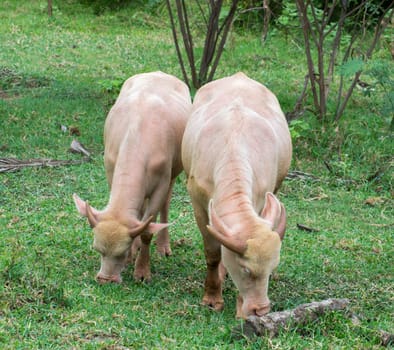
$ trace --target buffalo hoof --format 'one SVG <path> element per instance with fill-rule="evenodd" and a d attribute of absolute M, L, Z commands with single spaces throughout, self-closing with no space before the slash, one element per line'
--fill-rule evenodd
<path fill-rule="evenodd" d="M 135 281 L 138 282 L 150 283 L 151 281 L 151 276 L 150 272 L 149 272 L 142 270 L 136 269 L 133 276 Z"/>
<path fill-rule="evenodd" d="M 204 296 L 203 300 L 202 301 L 202 305 L 208 306 L 211 309 L 215 311 L 222 311 L 224 307 L 224 302 L 222 298 L 220 298 L 212 296 Z"/>
<path fill-rule="evenodd" d="M 164 246 L 157 244 L 157 251 L 160 255 L 161 256 L 165 256 L 167 257 L 172 255 L 172 253 L 171 249 L 169 245 L 168 246 Z"/>

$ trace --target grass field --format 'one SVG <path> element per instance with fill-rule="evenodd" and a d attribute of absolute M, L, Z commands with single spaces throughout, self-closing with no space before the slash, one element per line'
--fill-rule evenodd
<path fill-rule="evenodd" d="M 205 266 L 200 235 L 194 221 L 183 174 L 177 181 L 170 213 L 173 256 L 161 259 L 152 249 L 152 284 L 143 284 L 132 281 L 132 268 L 123 272 L 123 285 L 98 285 L 94 279 L 100 263 L 98 254 L 91 248 L 92 234 L 87 223 L 76 212 L 72 198 L 74 191 L 99 209 L 105 206 L 109 193 L 104 174 L 102 133 L 104 120 L 120 85 L 128 77 L 139 72 L 159 70 L 181 76 L 166 19 L 157 15 L 125 9 L 96 16 L 89 8 L 65 2 L 55 6 L 53 18 L 46 17 L 45 1 L 5 1 L 0 2 L 0 157 L 78 160 L 82 157 L 68 152 L 71 141 L 76 137 L 92 152 L 92 161 L 78 165 L 48 168 L 28 168 L 18 172 L 0 173 L 0 343 L 1 349 L 345 349 L 381 349 L 380 330 L 394 333 L 394 283 L 393 189 L 392 184 L 393 138 L 388 129 L 390 116 L 379 113 L 380 91 L 371 96 L 355 93 L 338 128 L 321 128 L 309 114 L 301 125 L 295 126 L 293 169 L 313 174 L 316 178 L 285 180 L 279 195 L 288 212 L 288 229 L 283 243 L 280 267 L 270 282 L 269 295 L 275 311 L 294 307 L 302 303 L 334 297 L 351 299 L 351 311 L 358 316 L 359 322 L 354 322 L 344 312 L 329 313 L 320 320 L 302 328 L 285 330 L 275 339 L 262 338 L 233 340 L 230 331 L 241 322 L 235 319 L 236 288 L 228 278 L 224 287 L 225 309 L 220 314 L 201 307 Z M 273 31 L 264 47 L 255 34 L 240 34 L 233 30 L 217 73 L 217 78 L 241 70 L 269 87 L 278 97 L 285 112 L 291 110 L 302 88 L 306 67 L 301 43 Z M 390 67 L 394 66 L 384 40 L 376 56 Z M 78 128 L 80 137 L 62 131 L 61 125 Z M 318 229 L 312 233 L 297 229 L 297 223 Z"/>

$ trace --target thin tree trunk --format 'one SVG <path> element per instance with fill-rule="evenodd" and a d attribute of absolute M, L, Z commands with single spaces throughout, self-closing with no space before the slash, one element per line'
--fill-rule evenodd
<path fill-rule="evenodd" d="M 264 18 L 263 28 L 261 40 L 263 44 L 264 43 L 267 37 L 269 26 L 270 21 L 272 13 L 270 8 L 269 5 L 270 0 L 263 0 Z"/>
<path fill-rule="evenodd" d="M 172 0 L 167 0 L 166 1 L 167 8 L 169 13 L 173 36 L 179 62 L 181 66 L 183 77 L 190 89 L 191 87 L 190 83 L 197 89 L 207 82 L 212 80 L 220 60 L 228 34 L 230 30 L 237 6 L 239 0 L 232 0 L 230 10 L 227 16 L 222 21 L 220 15 L 223 3 L 223 0 L 210 0 L 206 2 L 209 9 L 209 15 L 208 20 L 204 14 L 203 8 L 199 1 L 196 0 L 197 6 L 202 16 L 197 16 L 198 19 L 202 19 L 207 27 L 205 37 L 203 50 L 198 70 L 196 64 L 195 51 L 187 8 L 187 2 L 184 0 L 173 0 L 175 2 L 179 28 L 184 45 L 185 53 L 188 61 L 191 74 L 191 82 L 187 75 L 187 72 L 178 39 L 176 23 L 171 4 Z M 196 16 L 191 17 L 193 20 Z"/>
<path fill-rule="evenodd" d="M 48 16 L 51 17 L 53 12 L 52 0 L 48 0 L 48 4 L 47 8 L 48 12 Z"/>
<path fill-rule="evenodd" d="M 211 81 L 213 78 L 223 51 L 227 38 L 229 32 L 232 25 L 232 22 L 237 8 L 238 0 L 233 0 L 231 8 L 229 13 L 224 21 L 224 22 L 218 34 L 218 38 L 222 31 L 222 36 L 218 46 L 216 50 L 216 56 L 212 64 L 209 76 L 208 77 L 207 81 Z"/>
<path fill-rule="evenodd" d="M 172 10 L 170 2 L 170 0 L 166 0 L 167 8 L 168 9 L 171 26 L 172 33 L 176 50 L 179 63 L 181 67 L 182 74 L 185 82 L 188 86 L 189 88 L 191 87 L 185 67 L 184 60 L 183 62 L 182 54 L 181 50 L 179 46 L 178 35 L 177 37 L 176 27 Z"/>
<path fill-rule="evenodd" d="M 304 39 L 305 45 L 305 50 L 309 75 L 313 97 L 315 110 L 318 111 L 320 110 L 319 98 L 318 97 L 316 83 L 316 74 L 311 52 L 310 40 L 311 30 L 309 21 L 308 21 L 306 8 L 303 0 L 297 0 L 297 6 L 299 14 L 300 22 L 301 22 Z"/>
<path fill-rule="evenodd" d="M 188 23 L 188 18 L 184 2 L 184 0 L 176 0 L 177 15 L 178 15 L 180 29 L 182 36 L 186 53 L 188 58 L 191 71 L 192 81 L 195 86 L 197 82 L 197 76 L 195 68 L 194 57 L 193 46 L 193 42 Z"/>

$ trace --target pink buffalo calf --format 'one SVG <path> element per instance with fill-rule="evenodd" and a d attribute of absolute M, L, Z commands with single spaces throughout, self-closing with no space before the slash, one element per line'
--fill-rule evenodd
<path fill-rule="evenodd" d="M 139 241 L 140 251 L 135 262 L 134 279 L 147 281 L 151 280 L 150 261 L 150 244 L 153 234 L 158 232 L 156 243 L 158 251 L 165 256 L 171 254 L 167 225 L 169 203 L 174 179 L 182 171 L 181 154 L 181 140 L 191 107 L 190 93 L 187 86 L 176 77 L 160 72 L 134 75 L 125 82 L 115 103 L 108 115 L 105 123 L 104 136 L 105 147 L 104 158 L 106 175 L 110 188 L 110 199 L 105 209 L 97 210 L 74 194 L 74 199 L 78 212 L 87 218 L 94 233 L 93 248 L 101 254 L 101 267 L 97 277 L 98 282 L 121 282 L 121 272 L 130 258 L 130 253 L 133 242 Z M 153 223 L 159 212 L 161 223 Z"/>
<path fill-rule="evenodd" d="M 224 304 L 222 296 L 222 283 L 227 269 L 239 292 L 237 304 L 237 317 L 245 318 L 251 315 L 261 316 L 269 311 L 268 286 L 270 275 L 279 262 L 281 245 L 286 225 L 286 215 L 284 207 L 274 195 L 288 171 L 291 159 L 292 149 L 291 140 L 286 120 L 276 97 L 264 86 L 240 72 L 232 76 L 209 83 L 198 90 L 193 103 L 192 113 L 185 130 L 182 145 L 182 158 L 185 171 L 188 177 L 188 190 L 191 196 L 195 217 L 203 238 L 207 269 L 203 303 L 217 310 L 221 310 Z"/>

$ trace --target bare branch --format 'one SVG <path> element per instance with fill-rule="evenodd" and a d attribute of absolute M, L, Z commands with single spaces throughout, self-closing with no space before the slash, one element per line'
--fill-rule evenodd
<path fill-rule="evenodd" d="M 337 4 L 337 0 L 334 0 L 332 4 L 330 4 L 329 11 L 327 12 L 328 3 L 326 0 L 325 4 L 325 8 L 324 13 L 328 13 L 326 15 L 326 24 L 329 23 L 330 23 L 331 19 Z M 342 6 L 345 2 L 346 4 L 346 1 L 342 1 Z"/>
<path fill-rule="evenodd" d="M 203 84 L 208 72 L 209 65 L 212 60 L 215 50 L 216 43 L 218 35 L 219 20 L 220 12 L 223 0 L 219 0 L 217 1 L 211 1 L 211 12 L 208 23 L 208 27 L 205 40 L 203 53 L 200 66 L 199 79 L 199 84 Z"/>
<path fill-rule="evenodd" d="M 393 0 L 389 7 L 387 7 L 383 11 L 377 22 L 377 24 L 375 28 L 374 35 L 371 45 L 369 47 L 365 56 L 366 59 L 371 59 L 372 53 L 376 46 L 383 32 L 387 26 L 392 20 L 394 11 L 393 12 L 392 8 L 394 4 Z M 362 71 L 356 72 L 351 84 L 346 94 L 341 103 L 340 102 L 340 95 L 338 95 L 338 103 L 335 115 L 335 121 L 338 121 L 342 115 L 350 98 L 353 91 L 361 75 Z M 390 15 L 387 21 L 383 20 L 390 11 Z"/>
<path fill-rule="evenodd" d="M 351 53 L 353 48 L 353 44 L 355 43 L 357 36 L 355 35 L 353 35 L 349 44 L 345 52 L 342 62 L 343 63 L 347 61 Z M 337 102 L 336 111 L 339 111 L 339 108 L 341 103 L 341 99 L 343 88 L 343 82 L 344 78 L 342 74 L 340 77 L 340 82 L 337 95 Z"/>
<path fill-rule="evenodd" d="M 310 42 L 310 38 L 311 30 L 310 23 L 307 17 L 307 13 L 305 5 L 303 0 L 297 0 L 296 2 L 298 11 L 303 33 L 305 46 L 305 50 L 309 75 L 310 82 L 311 84 L 311 88 L 313 96 L 315 110 L 319 110 L 319 101 L 318 97 L 316 84 L 315 79 L 315 67 L 313 62 L 311 49 Z"/>
<path fill-rule="evenodd" d="M 370 14 L 369 1 L 363 0 L 356 4 L 352 4 L 350 10 L 348 1 L 344 0 L 324 1 L 323 10 L 321 18 L 312 0 L 296 0 L 297 9 L 303 33 L 304 39 L 309 78 L 311 85 L 314 107 L 319 119 L 323 121 L 326 116 L 331 84 L 334 79 L 334 75 L 335 65 L 341 45 L 341 39 L 343 36 L 345 24 L 345 20 L 351 17 L 352 23 L 356 24 L 353 31 L 350 42 L 345 49 L 346 50 L 343 61 L 345 63 L 353 49 L 356 40 L 360 40 L 360 36 L 364 31 L 369 31 L 372 25 L 374 28 L 374 35 L 372 41 L 363 57 L 364 61 L 370 58 L 386 26 L 391 20 L 393 16 L 393 12 L 394 0 L 387 5 L 384 0 L 381 0 L 379 4 L 379 18 L 375 20 L 369 18 Z M 338 120 L 342 114 L 347 104 L 361 74 L 361 71 L 355 73 L 353 80 L 344 97 L 341 96 L 344 89 L 344 83 L 343 76 L 340 77 L 339 89 L 337 99 L 336 113 L 333 120 Z M 331 34 L 335 31 L 335 35 L 330 42 L 330 53 L 328 63 L 324 56 L 324 50 L 327 46 L 327 39 L 331 38 Z M 338 21 L 334 24 L 330 24 L 334 12 L 334 8 L 340 6 L 340 15 Z M 299 103 L 304 94 L 305 88 L 296 105 L 296 109 L 300 111 Z M 385 20 L 389 13 L 389 21 Z M 314 58 L 315 49 L 317 54 L 316 58 Z"/>
<path fill-rule="evenodd" d="M 348 8 L 343 5 L 342 4 L 341 10 L 340 17 L 336 26 L 337 30 L 335 34 L 335 37 L 331 46 L 332 47 L 330 57 L 328 64 L 327 75 L 327 79 L 328 83 L 327 88 L 325 92 L 325 99 L 327 100 L 329 95 L 329 91 L 330 85 L 329 85 L 332 81 L 333 79 L 334 69 L 337 53 L 340 46 L 340 44 L 344 23 L 346 16 L 347 9 Z"/>
<path fill-rule="evenodd" d="M 171 27 L 172 32 L 175 46 L 179 63 L 180 63 L 182 74 L 185 82 L 189 87 L 190 88 L 191 87 L 189 81 L 188 77 L 183 60 L 181 51 L 179 46 L 178 37 L 177 35 L 175 23 L 171 6 L 170 1 L 171 0 L 166 0 L 167 7 L 170 19 Z"/>
<path fill-rule="evenodd" d="M 267 37 L 270 20 L 271 18 L 272 12 L 269 6 L 269 0 L 265 0 L 263 1 L 264 17 L 264 21 L 263 26 L 262 36 L 261 38 L 263 43 L 265 41 Z"/>
<path fill-rule="evenodd" d="M 394 13 L 393 6 L 394 8 L 394 1 L 392 1 L 390 5 L 385 9 L 380 17 L 379 17 L 377 26 L 376 27 L 374 33 L 374 38 L 370 47 L 367 51 L 366 56 L 368 59 L 371 58 L 373 50 L 374 50 L 382 34 L 386 28 L 389 23 L 391 23 Z M 384 19 L 390 11 L 390 15 L 386 22 Z"/>
<path fill-rule="evenodd" d="M 0 158 L 0 173 L 11 172 L 19 171 L 24 168 L 31 167 L 52 167 L 59 166 L 74 165 L 81 164 L 85 162 L 90 161 L 90 157 L 84 157 L 83 159 L 77 160 L 66 160 L 40 159 L 35 159 L 21 160 L 14 158 Z"/>
<path fill-rule="evenodd" d="M 207 27 L 203 49 L 198 69 L 196 66 L 195 49 L 193 39 L 192 29 L 189 20 L 187 2 L 184 0 L 173 0 L 176 5 L 176 13 L 179 20 L 176 25 L 171 5 L 171 0 L 166 0 L 171 23 L 173 36 L 177 53 L 178 59 L 180 63 L 185 82 L 190 86 L 182 53 L 179 43 L 178 36 L 177 25 L 183 41 L 185 53 L 190 68 L 191 76 L 191 82 L 194 88 L 198 88 L 208 81 L 212 80 L 220 59 L 234 16 L 237 6 L 239 0 L 232 0 L 229 12 L 222 22 L 220 15 L 224 0 L 210 0 L 205 3 L 208 8 L 209 16 L 207 21 L 202 4 L 196 0 L 197 6 Z"/>
<path fill-rule="evenodd" d="M 51 17 L 53 13 L 53 9 L 52 0 L 48 0 L 47 4 L 48 2 L 47 8 L 48 16 Z"/>
<path fill-rule="evenodd" d="M 187 15 L 184 4 L 184 0 L 176 0 L 177 13 L 179 21 L 179 25 L 182 36 L 185 49 L 191 70 L 192 80 L 194 85 L 196 84 L 197 80 L 194 61 L 193 48 L 193 44 L 191 34 L 188 32 L 186 23 L 188 22 Z"/>
<path fill-rule="evenodd" d="M 337 311 L 346 310 L 350 301 L 347 299 L 328 299 L 318 302 L 314 302 L 300 305 L 294 309 L 285 311 L 273 312 L 261 317 L 255 316 L 249 316 L 244 325 L 233 330 L 233 335 L 236 337 L 243 336 L 250 337 L 254 335 L 261 336 L 267 336 L 272 338 L 278 335 L 280 330 L 284 328 L 304 326 L 311 322 L 316 320 L 324 314 L 331 311 Z"/>
<path fill-rule="evenodd" d="M 319 23 L 315 10 L 313 3 L 312 2 L 308 0 L 306 5 L 304 5 L 305 9 L 304 11 L 305 19 L 309 22 L 310 28 L 314 27 L 316 29 L 310 31 L 310 34 L 316 46 L 318 47 L 320 41 L 316 33 L 320 35 L 324 30 L 319 24 Z M 308 6 L 312 8 L 311 9 L 313 19 L 312 23 L 309 19 L 308 14 Z"/>
<path fill-rule="evenodd" d="M 290 112 L 286 113 L 286 118 L 288 122 L 297 118 L 306 110 L 302 108 L 306 95 L 309 78 L 309 74 L 307 74 L 304 79 L 304 86 L 302 91 L 299 97 L 296 102 L 295 106 L 292 112 Z"/>
<path fill-rule="evenodd" d="M 194 85 L 197 83 L 197 75 L 195 65 L 194 56 L 194 52 L 193 47 L 194 49 L 193 41 L 188 18 L 187 9 L 184 0 L 182 0 L 182 8 L 184 15 L 185 26 L 188 39 L 189 39 L 189 56 L 192 78 Z"/>
<path fill-rule="evenodd" d="M 200 0 L 195 0 L 196 3 L 200 11 L 201 15 L 202 18 L 205 23 L 206 27 L 208 27 L 208 21 L 201 5 L 199 1 Z"/>
<path fill-rule="evenodd" d="M 224 29 L 219 45 L 216 52 L 216 56 L 211 68 L 210 73 L 208 77 L 208 81 L 212 80 L 220 59 L 221 55 L 223 51 L 224 47 L 229 31 L 231 27 L 232 23 L 234 17 L 238 2 L 238 0 L 233 0 L 231 9 L 225 20 L 225 25 Z"/>
<path fill-rule="evenodd" d="M 319 232 L 320 230 L 316 228 L 310 227 L 303 224 L 297 223 L 296 225 L 298 229 L 309 232 Z"/>

